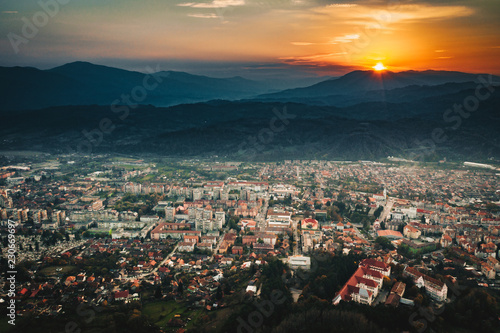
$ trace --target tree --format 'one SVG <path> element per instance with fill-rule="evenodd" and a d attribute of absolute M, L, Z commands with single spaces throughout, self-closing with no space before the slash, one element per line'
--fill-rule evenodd
<path fill-rule="evenodd" d="M 384 209 L 384 207 L 382 206 L 380 206 L 375 210 L 374 214 L 375 218 L 379 219 L 377 218 L 379 218 L 381 214 Z"/>
<path fill-rule="evenodd" d="M 155 292 L 155 298 L 160 299 L 162 296 L 162 292 L 161 285 L 158 285 Z"/>
<path fill-rule="evenodd" d="M 221 286 L 220 284 L 217 288 L 216 295 L 215 293 L 215 298 L 218 300 L 222 299 L 223 295 Z"/>
<path fill-rule="evenodd" d="M 183 290 L 184 288 L 182 280 L 179 280 L 178 287 L 177 292 L 178 290 L 178 293 L 182 295 L 183 294 Z"/>
<path fill-rule="evenodd" d="M 380 245 L 382 248 L 392 250 L 394 249 L 394 247 L 391 242 L 387 237 L 378 237 L 375 239 L 375 243 Z"/>
<path fill-rule="evenodd" d="M 393 285 L 394 283 L 389 277 L 385 276 L 383 278 L 383 285 L 384 287 L 390 289 Z"/>

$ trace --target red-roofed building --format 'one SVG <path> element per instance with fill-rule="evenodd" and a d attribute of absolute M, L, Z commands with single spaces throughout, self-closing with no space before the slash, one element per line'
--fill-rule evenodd
<path fill-rule="evenodd" d="M 412 277 L 415 283 L 419 287 L 423 286 L 430 297 L 438 301 L 442 301 L 446 300 L 447 296 L 448 289 L 446 284 L 439 280 L 430 277 L 422 273 L 416 269 L 411 267 L 406 267 L 404 271 L 404 275 Z"/>
<path fill-rule="evenodd" d="M 452 245 L 452 239 L 449 235 L 445 234 L 444 233 L 440 241 L 442 247 L 448 247 Z"/>
<path fill-rule="evenodd" d="M 385 237 L 391 240 L 400 239 L 405 237 L 398 231 L 392 230 L 378 230 L 377 233 L 379 237 Z"/>
<path fill-rule="evenodd" d="M 389 266 L 382 262 L 371 259 L 365 259 L 360 265 L 356 271 L 337 294 L 332 301 L 335 306 L 341 301 L 349 302 L 350 301 L 354 301 L 359 303 L 371 305 L 382 286 L 384 274 L 390 274 L 390 266 Z M 372 267 L 378 269 L 376 270 L 370 269 Z"/>
<path fill-rule="evenodd" d="M 409 238 L 412 239 L 416 239 L 420 237 L 421 235 L 421 231 L 414 227 L 409 225 L 406 225 L 403 230 L 403 232 L 404 236 Z"/>
<path fill-rule="evenodd" d="M 115 292 L 114 297 L 115 300 L 118 301 L 126 300 L 129 296 L 129 291 L 127 290 L 123 291 L 119 291 Z"/>
<path fill-rule="evenodd" d="M 304 229 L 310 229 L 317 230 L 318 228 L 318 221 L 314 219 L 309 218 L 305 218 L 307 219 L 302 220 L 301 224 L 301 228 Z"/>
<path fill-rule="evenodd" d="M 391 271 L 391 267 L 385 263 L 381 261 L 378 261 L 374 259 L 368 258 L 369 259 L 364 259 L 359 265 L 359 266 L 369 268 L 369 269 L 377 271 L 381 273 L 385 276 L 389 277 Z"/>

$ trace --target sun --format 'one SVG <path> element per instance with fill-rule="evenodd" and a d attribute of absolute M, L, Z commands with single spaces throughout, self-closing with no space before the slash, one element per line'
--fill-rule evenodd
<path fill-rule="evenodd" d="M 373 67 L 374 70 L 379 71 L 385 70 L 387 68 L 383 65 L 384 64 L 380 62 L 378 63 L 374 66 Z"/>

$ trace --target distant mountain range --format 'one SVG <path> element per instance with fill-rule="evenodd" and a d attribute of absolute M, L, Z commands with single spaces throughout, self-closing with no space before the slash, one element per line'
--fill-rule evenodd
<path fill-rule="evenodd" d="M 67 105 L 108 105 L 117 99 L 121 101 L 123 95 L 131 95 L 135 93 L 136 99 L 131 102 L 164 106 L 185 103 L 190 103 L 212 99 L 235 99 L 252 96 L 269 90 L 256 82 L 238 77 L 222 79 L 193 75 L 187 73 L 168 71 L 156 73 L 154 77 L 145 82 L 143 73 L 96 65 L 84 62 L 75 62 L 48 70 L 40 70 L 33 68 L 14 67 L 10 68 L 0 67 L 0 84 L 2 104 L 1 108 L 5 110 L 35 109 L 45 107 Z"/>
<path fill-rule="evenodd" d="M 323 81 L 308 87 L 291 89 L 273 93 L 260 95 L 256 99 L 264 101 L 291 101 L 310 104 L 343 106 L 375 101 L 396 102 L 416 100 L 426 97 L 435 96 L 456 92 L 476 86 L 480 75 L 487 76 L 487 74 L 474 74 L 444 71 L 429 71 L 420 72 L 414 71 L 408 71 L 395 73 L 390 71 L 354 71 L 339 78 Z M 500 77 L 494 75 L 492 79 L 496 82 L 500 82 Z"/>
<path fill-rule="evenodd" d="M 395 73 L 389 72 L 357 71 L 303 88 L 287 90 L 271 94 L 260 94 L 273 88 L 239 77 L 219 79 L 178 72 L 161 72 L 145 81 L 145 74 L 79 62 L 44 71 L 32 68 L 0 68 L 1 109 L 0 114 L 0 150 L 22 149 L 50 151 L 57 153 L 105 153 L 112 152 L 169 156 L 218 156 L 242 160 L 274 160 L 286 158 L 377 159 L 390 155 L 428 160 L 473 158 L 477 160 L 500 159 L 500 85 L 483 88 L 482 92 L 492 92 L 470 112 L 461 113 L 453 112 L 453 106 L 475 98 L 479 84 L 477 74 L 432 71 Z M 145 89 L 147 96 L 139 101 L 129 99 Z M 500 78 L 483 75 L 483 79 L 500 83 Z M 113 128 L 108 131 L 103 130 L 103 121 Z M 157 82 L 158 86 L 150 91 L 146 87 Z M 444 133 L 438 141 L 436 131 Z M 178 104 L 167 108 L 158 106 Z M 122 97 L 129 94 L 128 102 Z"/>
<path fill-rule="evenodd" d="M 264 101 L 293 102 L 318 105 L 348 106 L 364 102 L 382 101 L 391 102 L 409 101 L 409 99 L 420 99 L 424 96 L 435 96 L 445 93 L 457 92 L 471 87 L 477 79 L 478 75 L 458 72 L 432 71 L 417 72 L 413 71 L 395 73 L 388 71 L 377 72 L 371 71 L 354 71 L 339 78 L 327 79 L 307 87 L 277 91 L 280 87 L 273 86 L 268 82 L 253 81 L 241 77 L 215 78 L 174 71 L 159 71 L 145 80 L 147 74 L 83 62 L 75 62 L 47 70 L 41 70 L 29 67 L 0 67 L 0 109 L 7 110 L 40 109 L 53 106 L 76 105 L 109 105 L 115 102 L 162 106 L 166 106 L 207 101 L 216 99 L 229 100 L 249 99 Z M 316 82 L 323 78 L 316 78 L 299 82 Z M 296 85 L 299 81 L 290 82 L 290 86 Z"/>
<path fill-rule="evenodd" d="M 47 70 L 41 70 L 30 67 L 0 67 L 0 109 L 7 110 L 37 109 L 47 107 L 69 105 L 109 105 L 116 100 L 122 101 L 122 95 L 130 95 L 133 103 L 149 104 L 160 106 L 167 106 L 186 103 L 192 103 L 217 99 L 225 99 L 232 100 L 251 97 L 263 93 L 279 90 L 271 86 L 269 82 L 262 82 L 245 79 L 241 77 L 221 78 L 215 78 L 174 71 L 159 71 L 145 81 L 147 74 L 83 62 L 75 62 Z M 288 86 L 296 86 L 300 83 L 307 82 L 317 82 L 324 79 L 319 77 L 290 82 Z"/>
<path fill-rule="evenodd" d="M 461 101 L 475 92 L 471 89 L 460 93 L 429 99 L 421 111 L 416 105 L 414 115 L 394 117 L 384 115 L 406 112 L 411 105 L 407 103 L 384 105 L 370 103 L 344 108 L 288 103 L 236 102 L 218 101 L 161 108 L 150 106 L 140 106 L 125 113 L 115 113 L 107 106 L 87 106 L 55 107 L 39 110 L 11 112 L 0 112 L 0 150 L 38 150 L 65 154 L 114 153 L 179 157 L 218 157 L 250 161 L 312 158 L 319 159 L 380 159 L 391 155 L 422 160 L 437 160 L 446 157 L 450 160 L 473 159 L 477 161 L 500 157 L 500 89 L 467 119 L 462 118 L 460 123 L 443 121 L 444 112 L 453 106 L 454 101 Z M 436 142 L 434 138 L 435 129 L 443 129 L 446 139 Z M 100 129 L 101 122 L 106 119 L 113 130 L 105 133 Z M 368 119 L 360 119 L 364 113 Z"/>

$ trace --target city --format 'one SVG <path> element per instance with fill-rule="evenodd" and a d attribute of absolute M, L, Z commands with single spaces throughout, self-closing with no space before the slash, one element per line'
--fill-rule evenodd
<path fill-rule="evenodd" d="M 0 11 L 0 333 L 500 333 L 500 1 L 446 0 L 155 0 L 137 1 L 3 0 Z"/>
<path fill-rule="evenodd" d="M 393 323 L 392 330 L 440 324 L 421 314 L 424 308 L 434 316 L 444 312 L 464 297 L 477 297 L 497 306 L 500 284 L 498 253 L 500 242 L 500 194 L 497 169 L 474 163 L 420 163 L 387 159 L 381 162 L 358 161 L 286 160 L 279 162 L 217 162 L 206 160 L 141 159 L 103 155 L 90 157 L 12 154 L 0 171 L 0 217 L 3 260 L 7 262 L 9 230 L 15 227 L 16 261 L 16 328 L 28 325 L 33 318 L 45 329 L 70 330 L 103 326 L 111 310 L 114 317 L 123 312 L 127 319 L 113 319 L 111 324 L 168 332 L 188 331 L 203 325 L 206 331 L 223 332 L 231 323 L 230 316 L 238 317 L 240 331 L 259 330 L 267 317 L 258 312 L 262 321 L 250 318 L 243 309 L 251 304 L 271 304 L 269 319 L 284 306 L 302 306 L 324 301 L 335 308 L 357 303 L 388 313 L 409 313 L 401 322 Z M 6 302 L 10 286 L 5 273 L 0 281 L 2 302 Z M 273 291 L 280 291 L 279 301 L 269 303 Z M 499 324 L 485 316 L 484 328 Z M 414 309 L 419 309 L 418 318 L 407 321 Z"/>

